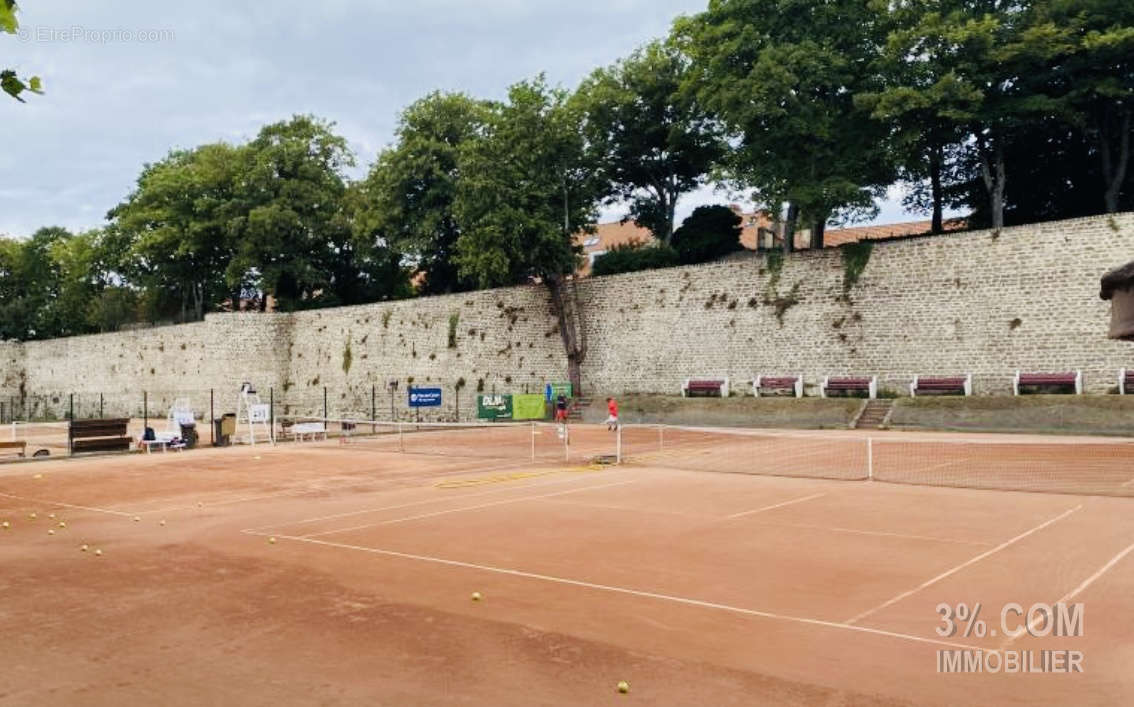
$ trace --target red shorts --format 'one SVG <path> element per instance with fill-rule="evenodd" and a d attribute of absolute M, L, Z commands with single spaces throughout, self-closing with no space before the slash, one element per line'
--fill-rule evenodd
<path fill-rule="evenodd" d="M 556 409 L 555 416 L 555 420 L 558 422 L 565 422 L 567 419 L 567 411 L 562 409 Z"/>

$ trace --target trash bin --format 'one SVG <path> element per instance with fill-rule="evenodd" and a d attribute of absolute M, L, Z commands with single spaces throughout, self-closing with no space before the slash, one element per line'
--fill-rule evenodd
<path fill-rule="evenodd" d="M 236 414 L 224 414 L 223 416 L 214 420 L 214 446 L 227 446 L 231 443 L 231 439 L 236 433 Z"/>
<path fill-rule="evenodd" d="M 197 446 L 198 440 L 198 435 L 195 423 L 188 423 L 186 424 L 181 424 L 180 427 L 181 435 L 180 435 L 186 449 L 191 449 Z"/>

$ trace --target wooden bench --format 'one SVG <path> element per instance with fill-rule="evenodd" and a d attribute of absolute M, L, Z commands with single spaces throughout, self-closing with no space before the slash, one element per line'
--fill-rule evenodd
<path fill-rule="evenodd" d="M 911 397 L 916 397 L 920 393 L 930 392 L 935 393 L 960 393 L 965 396 L 972 396 L 972 373 L 967 375 L 950 377 L 946 376 L 930 377 L 915 376 L 910 386 Z"/>
<path fill-rule="evenodd" d="M 8 453 L 9 454 L 14 454 L 19 457 L 22 458 L 26 456 L 26 441 L 21 440 L 19 441 L 0 441 L 0 454 Z"/>
<path fill-rule="evenodd" d="M 681 390 L 683 397 L 691 397 L 696 394 L 705 395 L 716 395 L 723 398 L 729 396 L 729 378 L 707 378 L 687 379 L 684 383 Z"/>
<path fill-rule="evenodd" d="M 1073 388 L 1076 395 L 1083 391 L 1081 370 L 1063 373 L 1022 373 L 1018 370 L 1013 380 L 1013 394 L 1019 396 L 1022 387 L 1034 387 L 1039 386 Z"/>
<path fill-rule="evenodd" d="M 102 452 L 122 452 L 129 451 L 132 446 L 132 440 L 127 434 L 128 419 L 123 418 L 99 420 L 73 420 L 68 427 L 68 440 L 71 454 Z"/>
<path fill-rule="evenodd" d="M 755 397 L 760 397 L 761 390 L 789 390 L 793 392 L 795 398 L 799 398 L 803 397 L 803 378 L 802 374 L 798 376 L 758 376 L 754 379 L 753 388 Z"/>
<path fill-rule="evenodd" d="M 1134 391 L 1134 369 L 1130 369 L 1122 368 L 1119 373 L 1119 391 L 1120 395 L 1126 395 L 1130 391 Z"/>
<path fill-rule="evenodd" d="M 867 377 L 833 377 L 829 376 L 824 378 L 821 388 L 821 396 L 826 398 L 830 392 L 867 392 L 870 399 L 875 399 L 877 395 L 877 376 Z"/>

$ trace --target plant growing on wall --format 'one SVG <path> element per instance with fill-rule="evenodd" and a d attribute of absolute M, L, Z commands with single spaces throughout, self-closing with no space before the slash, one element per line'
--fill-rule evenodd
<path fill-rule="evenodd" d="M 352 357 L 351 341 L 349 335 L 345 344 L 342 356 L 342 369 L 344 374 L 348 373 L 352 365 L 353 355 Z"/>
<path fill-rule="evenodd" d="M 459 312 L 455 312 L 450 315 L 449 320 L 448 343 L 448 348 L 457 348 L 457 329 L 459 325 L 460 317 Z"/>
<path fill-rule="evenodd" d="M 873 241 L 859 241 L 861 242 L 847 244 L 840 247 L 844 268 L 844 277 L 843 286 L 844 292 L 849 292 L 857 283 L 869 262 L 873 248 Z"/>

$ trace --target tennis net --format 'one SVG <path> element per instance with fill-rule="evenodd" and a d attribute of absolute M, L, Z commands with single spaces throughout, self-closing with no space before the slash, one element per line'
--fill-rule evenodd
<path fill-rule="evenodd" d="M 370 420 L 362 418 L 335 419 L 318 417 L 285 417 L 276 419 L 276 439 L 285 441 L 336 440 L 345 445 L 360 445 L 380 451 L 417 454 L 571 462 L 575 459 L 570 438 L 559 425 L 537 422 L 474 422 L 452 423 Z M 613 454 L 613 439 L 608 443 Z"/>
<path fill-rule="evenodd" d="M 925 437 L 864 437 L 843 433 L 798 433 L 728 428 L 703 428 L 662 425 L 625 425 L 621 431 L 619 460 L 644 465 L 696 471 L 851 480 L 865 480 L 918 485 L 1092 495 L 1134 496 L 1134 441 L 1123 439 L 1106 440 L 989 438 L 983 439 L 952 439 Z"/>

